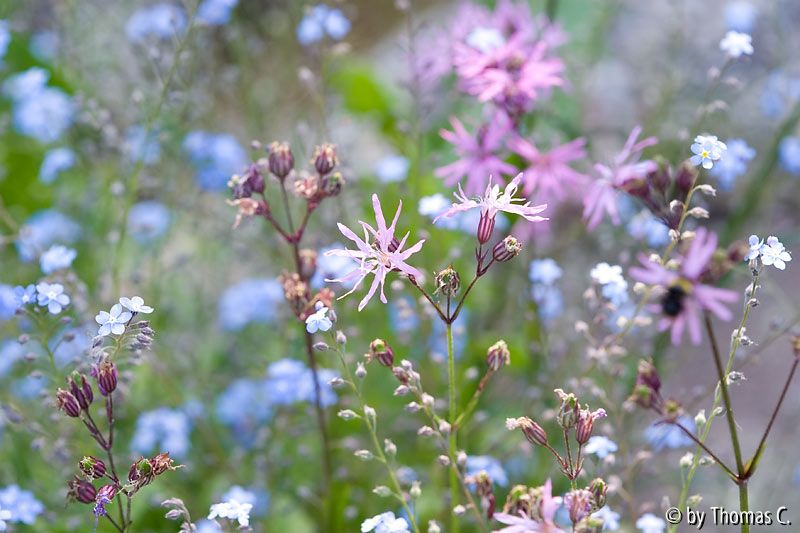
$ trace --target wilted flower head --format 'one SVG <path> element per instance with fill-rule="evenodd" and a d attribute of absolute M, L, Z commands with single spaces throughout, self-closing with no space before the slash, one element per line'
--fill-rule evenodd
<path fill-rule="evenodd" d="M 380 287 L 380 298 L 383 303 L 387 303 L 384 288 L 386 277 L 391 271 L 396 270 L 414 278 L 423 276 L 420 271 L 405 262 L 409 257 L 420 250 L 425 241 L 421 240 L 406 250 L 403 249 L 409 236 L 408 232 L 399 242 L 395 235 L 396 226 L 402 206 L 402 200 L 391 223 L 387 226 L 377 194 L 373 194 L 372 202 L 377 224 L 377 229 L 365 222 L 359 221 L 364 231 L 364 239 L 359 238 L 352 230 L 340 223 L 337 224 L 341 233 L 354 242 L 359 250 L 341 249 L 328 250 L 325 255 L 332 255 L 349 257 L 358 263 L 358 267 L 339 279 L 327 279 L 328 282 L 348 282 L 356 280 L 352 289 L 339 298 L 342 298 L 354 292 L 368 275 L 373 275 L 373 281 L 366 295 L 359 304 L 358 308 L 360 312 Z"/>

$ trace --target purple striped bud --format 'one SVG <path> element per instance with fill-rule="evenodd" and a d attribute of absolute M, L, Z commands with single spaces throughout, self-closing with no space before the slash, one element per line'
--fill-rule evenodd
<path fill-rule="evenodd" d="M 68 498 L 71 500 L 77 501 L 84 504 L 89 504 L 95 502 L 97 491 L 93 485 L 89 482 L 76 477 L 68 482 Z"/>
<path fill-rule="evenodd" d="M 326 143 L 316 147 L 312 161 L 313 165 L 320 176 L 324 176 L 331 172 L 338 163 L 338 160 L 336 154 L 335 145 Z"/>
<path fill-rule="evenodd" d="M 64 412 L 67 416 L 74 417 L 79 417 L 81 412 L 81 407 L 74 395 L 70 392 L 59 388 L 56 394 L 57 407 Z"/>
<path fill-rule="evenodd" d="M 106 464 L 101 460 L 92 456 L 85 456 L 79 463 L 80 470 L 89 478 L 94 479 L 98 479 L 102 477 L 106 474 Z"/>
<path fill-rule="evenodd" d="M 116 389 L 118 380 L 118 373 L 114 364 L 109 359 L 105 359 L 93 368 L 92 373 L 96 377 L 98 388 L 103 396 L 107 396 Z"/>
<path fill-rule="evenodd" d="M 72 394 L 76 399 L 83 410 L 87 410 L 93 400 L 93 394 L 92 389 L 85 376 L 76 372 L 66 380 Z"/>
<path fill-rule="evenodd" d="M 500 262 L 505 262 L 510 260 L 519 255 L 522 247 L 518 240 L 510 235 L 506 237 L 494 247 L 492 252 L 494 260 Z"/>
<path fill-rule="evenodd" d="M 394 359 L 394 354 L 390 345 L 382 339 L 375 339 L 370 344 L 367 356 L 368 363 L 375 359 L 382 365 L 388 367 L 392 366 Z"/>
<path fill-rule="evenodd" d="M 294 158 L 290 147 L 288 143 L 272 142 L 269 148 L 268 167 L 271 173 L 281 180 L 285 179 L 291 172 L 294 167 Z"/>
<path fill-rule="evenodd" d="M 477 231 L 477 239 L 482 244 L 486 244 L 491 238 L 495 226 L 496 218 L 496 214 L 490 215 L 488 211 L 483 211 L 481 214 Z"/>

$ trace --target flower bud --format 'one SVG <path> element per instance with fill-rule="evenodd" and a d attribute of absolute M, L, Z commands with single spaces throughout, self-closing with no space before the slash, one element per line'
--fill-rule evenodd
<path fill-rule="evenodd" d="M 79 417 L 81 412 L 81 407 L 74 395 L 70 392 L 59 388 L 57 391 L 56 396 L 57 407 L 64 412 L 67 416 L 74 417 Z"/>
<path fill-rule="evenodd" d="M 438 456 L 437 461 L 441 466 L 449 466 L 451 462 L 449 457 L 443 454 Z"/>
<path fill-rule="evenodd" d="M 363 363 L 358 361 L 355 372 L 355 376 L 360 379 L 364 379 L 367 375 L 367 371 Z"/>
<path fill-rule="evenodd" d="M 410 496 L 415 499 L 420 497 L 421 495 L 421 489 L 420 482 L 418 481 L 413 481 L 411 487 L 409 491 Z"/>
<path fill-rule="evenodd" d="M 589 491 L 585 489 L 578 489 L 568 492 L 564 499 L 569 512 L 570 519 L 574 525 L 576 524 L 588 516 L 592 510 L 593 494 Z"/>
<path fill-rule="evenodd" d="M 360 418 L 360 416 L 352 410 L 348 409 L 343 409 L 345 410 L 340 410 L 338 413 L 339 418 L 343 420 L 352 420 L 358 418 Z"/>
<path fill-rule="evenodd" d="M 607 499 L 608 484 L 601 478 L 596 478 L 589 484 L 588 490 L 592 493 L 594 500 L 596 509 L 602 508 L 605 504 Z"/>
<path fill-rule="evenodd" d="M 334 197 L 339 195 L 347 181 L 340 172 L 335 172 L 325 176 L 320 180 L 319 189 L 325 197 Z"/>
<path fill-rule="evenodd" d="M 389 439 L 384 439 L 384 450 L 387 456 L 392 457 L 396 456 L 397 450 L 397 446 Z"/>
<path fill-rule="evenodd" d="M 312 161 L 316 170 L 320 176 L 324 176 L 332 171 L 334 167 L 339 163 L 336 154 L 335 145 L 326 143 L 316 147 Z"/>
<path fill-rule="evenodd" d="M 506 365 L 510 364 L 510 353 L 507 344 L 504 340 L 499 340 L 488 349 L 487 354 L 487 363 L 490 369 L 495 371 Z"/>
<path fill-rule="evenodd" d="M 294 168 L 294 158 L 292 152 L 288 143 L 284 143 L 272 142 L 269 148 L 268 166 L 271 173 L 281 180 L 285 179 Z"/>
<path fill-rule="evenodd" d="M 370 343 L 367 357 L 368 363 L 375 359 L 382 365 L 388 367 L 392 366 L 394 359 L 394 354 L 392 349 L 388 343 L 382 339 L 377 338 Z"/>
<path fill-rule="evenodd" d="M 301 278 L 307 280 L 313 277 L 317 268 L 317 259 L 318 255 L 317 251 L 310 249 L 301 249 L 299 252 L 300 274 Z"/>
<path fill-rule="evenodd" d="M 493 248 L 493 257 L 495 261 L 502 262 L 508 261 L 517 256 L 520 252 L 522 247 L 518 240 L 514 237 L 509 235 L 505 238 Z"/>
<path fill-rule="evenodd" d="M 116 368 L 112 361 L 106 358 L 93 368 L 92 373 L 97 381 L 98 388 L 103 396 L 107 396 L 116 390 L 118 378 L 118 373 Z"/>
<path fill-rule="evenodd" d="M 87 381 L 86 376 L 74 372 L 72 376 L 69 377 L 67 381 L 70 391 L 76 399 L 83 410 L 87 410 L 93 400 L 93 392 L 91 386 Z"/>
<path fill-rule="evenodd" d="M 448 267 L 439 272 L 435 277 L 436 289 L 436 293 L 441 293 L 448 298 L 452 298 L 458 293 L 461 283 L 459 274 L 452 267 Z"/>
<path fill-rule="evenodd" d="M 89 504 L 94 502 L 97 495 L 97 491 L 91 482 L 76 477 L 68 482 L 68 491 L 67 495 L 70 500 L 77 501 L 84 504 Z"/>
<path fill-rule="evenodd" d="M 477 230 L 477 238 L 480 244 L 486 244 L 491 238 L 495 225 L 496 215 L 490 215 L 488 211 L 486 211 L 481 213 L 481 214 Z"/>
<path fill-rule="evenodd" d="M 430 520 L 428 524 L 428 528 L 427 533 L 441 533 L 441 528 L 437 522 L 433 520 Z"/>
<path fill-rule="evenodd" d="M 369 450 L 363 449 L 362 449 L 354 451 L 354 456 L 361 460 L 366 461 L 372 460 L 375 456 Z"/>
<path fill-rule="evenodd" d="M 372 492 L 377 495 L 381 497 L 388 497 L 392 495 L 392 491 L 387 486 L 383 485 L 379 485 L 374 488 Z"/>
<path fill-rule="evenodd" d="M 639 363 L 637 373 L 637 384 L 641 384 L 646 386 L 653 390 L 656 393 L 660 391 L 661 383 L 657 370 L 653 364 L 645 360 L 641 360 Z"/>
<path fill-rule="evenodd" d="M 676 169 L 675 178 L 675 184 L 678 190 L 685 194 L 692 188 L 696 180 L 698 173 L 695 167 L 687 162 L 686 162 Z"/>
<path fill-rule="evenodd" d="M 528 417 L 521 417 L 514 419 L 510 418 L 506 420 L 506 428 L 510 430 L 521 429 L 528 441 L 535 445 L 547 446 L 548 442 L 547 435 L 544 429 L 537 423 Z"/>
<path fill-rule="evenodd" d="M 79 463 L 79 468 L 87 478 L 94 479 L 98 479 L 102 477 L 106 474 L 106 464 L 101 460 L 92 456 L 85 456 Z"/>
<path fill-rule="evenodd" d="M 579 405 L 576 396 L 572 393 L 566 394 L 562 389 L 556 389 L 555 392 L 560 398 L 561 404 L 556 418 L 560 426 L 564 429 L 570 429 L 577 423 L 579 411 Z"/>
<path fill-rule="evenodd" d="M 581 445 L 585 444 L 591 436 L 593 429 L 594 418 L 588 410 L 581 410 L 578 419 L 576 426 L 575 435 L 577 442 Z"/>

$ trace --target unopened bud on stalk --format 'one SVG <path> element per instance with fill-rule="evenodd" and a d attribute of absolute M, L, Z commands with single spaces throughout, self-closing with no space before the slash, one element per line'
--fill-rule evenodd
<path fill-rule="evenodd" d="M 285 179 L 291 172 L 294 167 L 294 158 L 292 152 L 288 143 L 272 142 L 269 148 L 268 166 L 271 173 L 281 180 Z"/>
<path fill-rule="evenodd" d="M 326 143 L 316 147 L 312 161 L 313 165 L 320 176 L 324 176 L 332 171 L 334 167 L 339 163 L 336 154 L 335 145 Z"/>
<path fill-rule="evenodd" d="M 421 495 L 421 486 L 419 481 L 413 481 L 411 487 L 409 491 L 410 496 L 415 499 L 419 498 Z"/>
<path fill-rule="evenodd" d="M 367 370 L 362 362 L 358 362 L 356 368 L 355 372 L 355 376 L 360 379 L 361 379 L 365 378 L 367 374 Z"/>
<path fill-rule="evenodd" d="M 446 455 L 443 454 L 438 456 L 437 461 L 441 466 L 449 466 L 451 463 L 450 458 Z"/>
<path fill-rule="evenodd" d="M 334 197 L 339 195 L 346 183 L 344 176 L 339 172 L 334 172 L 334 173 L 324 176 L 320 181 L 319 189 L 327 197 Z"/>
<path fill-rule="evenodd" d="M 533 444 L 543 446 L 548 446 L 548 439 L 545 430 L 537 423 L 528 417 L 520 417 L 515 419 L 510 418 L 506 420 L 506 428 L 510 430 L 521 429 L 525 437 Z"/>
<path fill-rule="evenodd" d="M 468 459 L 468 455 L 462 450 L 458 452 L 456 458 L 458 465 L 462 467 L 466 465 Z"/>
<path fill-rule="evenodd" d="M 522 247 L 518 240 L 510 235 L 505 238 L 493 248 L 493 257 L 495 261 L 501 262 L 505 262 L 510 260 L 517 256 L 520 252 Z"/>
<path fill-rule="evenodd" d="M 116 390 L 118 379 L 118 373 L 116 367 L 110 359 L 104 359 L 92 369 L 92 375 L 96 378 L 97 382 L 98 388 L 103 396 L 107 396 Z"/>
<path fill-rule="evenodd" d="M 446 435 L 450 433 L 452 428 L 451 427 L 450 423 L 444 420 L 441 420 L 438 425 L 439 430 L 441 433 Z"/>
<path fill-rule="evenodd" d="M 378 485 L 380 486 L 376 486 L 373 490 L 373 493 L 379 496 L 380 497 L 388 497 L 392 495 L 392 491 L 387 486 L 383 485 Z"/>
<path fill-rule="evenodd" d="M 439 272 L 435 277 L 436 288 L 436 292 L 440 293 L 449 298 L 455 297 L 459 290 L 461 283 L 459 274 L 452 267 L 448 267 Z"/>
<path fill-rule="evenodd" d="M 364 461 L 368 461 L 373 459 L 374 455 L 369 450 L 363 449 L 362 449 L 354 451 L 354 456 Z"/>
<path fill-rule="evenodd" d="M 67 382 L 71 392 L 76 399 L 83 410 L 88 409 L 93 400 L 93 391 L 85 375 L 74 372 L 72 376 L 68 378 Z"/>
<path fill-rule="evenodd" d="M 97 491 L 91 482 L 76 477 L 68 482 L 68 498 L 71 500 L 77 501 L 84 504 L 94 503 L 97 495 Z"/>
<path fill-rule="evenodd" d="M 371 342 L 369 346 L 369 351 L 366 355 L 367 361 L 377 360 L 382 365 L 388 367 L 392 366 L 394 359 L 394 353 L 390 345 L 382 339 L 377 338 Z"/>
<path fill-rule="evenodd" d="M 506 365 L 510 364 L 510 353 L 507 344 L 504 340 L 499 340 L 488 349 L 487 354 L 487 363 L 490 369 L 495 371 Z"/>
<path fill-rule="evenodd" d="M 489 211 L 482 211 L 479 222 L 477 232 L 477 238 L 480 244 L 486 244 L 491 238 L 495 226 L 496 214 L 490 215 Z"/>
<path fill-rule="evenodd" d="M 85 456 L 79 463 L 79 468 L 87 478 L 94 479 L 98 479 L 102 477 L 106 474 L 106 464 L 101 460 L 92 456 Z"/>
<path fill-rule="evenodd" d="M 585 444 L 591 436 L 593 429 L 594 418 L 590 412 L 586 410 L 580 412 L 576 426 L 576 430 L 575 434 L 577 442 L 581 445 Z"/>
<path fill-rule="evenodd" d="M 596 478 L 589 485 L 588 489 L 592 494 L 594 499 L 595 505 L 597 509 L 601 508 L 605 505 L 607 498 L 608 485 L 604 480 L 600 478 Z"/>
<path fill-rule="evenodd" d="M 68 416 L 73 417 L 80 417 L 81 408 L 80 405 L 74 395 L 70 392 L 59 388 L 57 391 L 56 396 L 57 407 Z"/>
<path fill-rule="evenodd" d="M 567 394 L 561 389 L 554 390 L 561 400 L 561 404 L 556 419 L 560 426 L 564 429 L 570 429 L 577 423 L 579 410 L 580 407 L 577 400 L 577 397 L 572 393 Z"/>
<path fill-rule="evenodd" d="M 390 457 L 394 457 L 397 452 L 397 446 L 389 439 L 384 439 L 384 452 Z"/>

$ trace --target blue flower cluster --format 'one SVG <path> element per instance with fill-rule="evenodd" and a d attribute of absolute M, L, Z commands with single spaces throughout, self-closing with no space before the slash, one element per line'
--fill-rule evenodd
<path fill-rule="evenodd" d="M 664 449 L 676 449 L 692 445 L 693 441 L 678 427 L 672 424 L 654 424 L 647 427 L 644 433 L 645 439 L 655 451 L 660 451 Z M 677 423 L 691 432 L 695 432 L 695 423 L 693 419 L 688 416 L 684 415 L 677 419 Z"/>
<path fill-rule="evenodd" d="M 162 407 L 157 409 L 142 413 L 138 419 L 131 444 L 131 450 L 136 453 L 144 455 L 154 452 L 168 451 L 175 459 L 182 459 L 186 457 L 190 449 L 190 442 L 191 422 L 188 415 L 183 410 Z"/>
<path fill-rule="evenodd" d="M 59 211 L 52 209 L 46 209 L 34 213 L 25 223 L 20 230 L 16 244 L 20 259 L 24 261 L 33 261 L 51 245 L 55 243 L 70 244 L 76 241 L 81 236 L 81 227 L 74 221 Z"/>
<path fill-rule="evenodd" d="M 245 150 L 233 135 L 225 133 L 216 133 L 198 130 L 188 133 L 183 142 L 183 148 L 197 171 L 195 178 L 200 188 L 207 191 L 217 192 L 226 190 L 228 181 L 231 175 L 241 171 L 248 164 L 248 156 Z"/>
<path fill-rule="evenodd" d="M 40 266 L 43 273 L 47 275 L 51 274 L 59 270 L 68 269 L 72 264 L 77 255 L 76 251 L 61 245 L 53 245 L 40 255 Z"/>
<path fill-rule="evenodd" d="M 468 456 L 465 466 L 467 475 L 472 476 L 477 474 L 482 471 L 485 471 L 496 485 L 503 487 L 507 486 L 509 482 L 508 477 L 500 461 L 493 457 L 486 455 L 480 455 L 476 456 Z"/>
<path fill-rule="evenodd" d="M 345 16 L 341 10 L 320 4 L 310 8 L 297 26 L 296 33 L 298 41 L 304 46 L 314 44 L 323 40 L 326 36 L 335 41 L 343 39 L 349 32 L 351 28 L 351 23 Z"/>
<path fill-rule="evenodd" d="M 800 175 L 800 137 L 794 137 L 790 136 L 782 139 L 779 146 L 779 160 L 782 167 L 785 171 L 793 175 L 798 176 Z"/>
<path fill-rule="evenodd" d="M 218 303 L 218 323 L 225 331 L 239 331 L 252 323 L 270 323 L 275 319 L 279 305 L 284 300 L 284 293 L 281 285 L 276 279 L 246 279 L 227 288 L 222 294 Z"/>
<path fill-rule="evenodd" d="M 554 259 L 548 258 L 532 260 L 529 269 L 529 279 L 532 283 L 531 296 L 537 306 L 539 318 L 546 323 L 551 322 L 563 312 L 563 295 L 561 289 L 555 284 L 563 276 L 563 271 Z"/>
<path fill-rule="evenodd" d="M 166 3 L 160 3 L 154 5 L 141 8 L 134 12 L 127 22 L 125 28 L 125 32 L 129 40 L 135 43 L 140 43 L 152 39 L 168 39 L 183 33 L 187 23 L 186 16 L 182 9 L 175 5 Z"/>
<path fill-rule="evenodd" d="M 39 171 L 39 180 L 43 183 L 50 184 L 55 181 L 59 174 L 73 167 L 76 163 L 76 155 L 71 149 L 64 147 L 59 147 L 48 151 L 45 155 Z"/>
<path fill-rule="evenodd" d="M 719 180 L 719 186 L 721 190 L 728 191 L 732 189 L 737 178 L 743 175 L 747 172 L 747 165 L 756 155 L 756 151 L 747 144 L 745 140 L 738 138 L 726 140 L 727 148 L 725 154 L 713 167 L 709 172 L 713 176 Z"/>
<path fill-rule="evenodd" d="M 135 203 L 128 212 L 127 226 L 129 233 L 134 240 L 141 244 L 147 244 L 156 240 L 164 234 L 170 225 L 172 217 L 170 210 L 161 202 L 150 200 Z"/>
<path fill-rule="evenodd" d="M 10 511 L 10 517 L 5 519 L 13 523 L 19 523 L 27 525 L 31 525 L 35 523 L 38 516 L 44 512 L 44 505 L 29 491 L 21 489 L 18 485 L 10 485 L 0 490 L 0 509 Z"/>
<path fill-rule="evenodd" d="M 57 141 L 73 123 L 75 112 L 75 106 L 70 96 L 60 89 L 47 85 L 51 74 L 40 67 L 34 67 L 8 78 L 3 86 L 3 93 L 13 102 L 13 109 L 12 114 L 14 127 L 19 133 L 33 138 L 43 143 L 51 143 Z"/>

